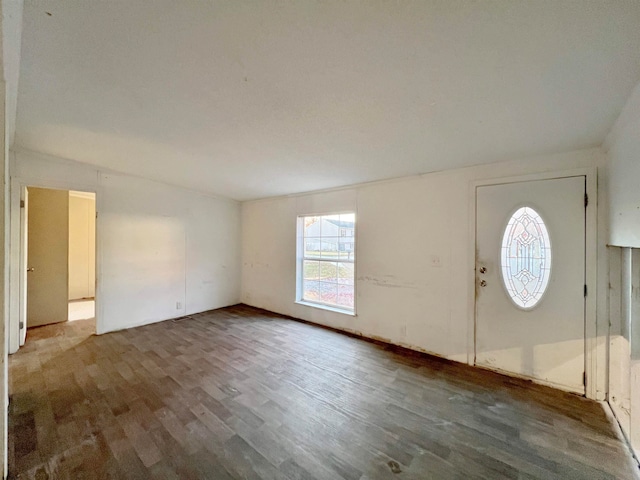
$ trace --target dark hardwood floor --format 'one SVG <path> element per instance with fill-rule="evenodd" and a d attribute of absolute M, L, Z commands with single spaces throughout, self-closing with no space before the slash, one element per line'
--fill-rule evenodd
<path fill-rule="evenodd" d="M 637 468 L 599 403 L 544 387 L 378 343 L 369 342 L 245 306 L 237 306 L 101 336 L 92 335 L 92 322 L 80 321 L 29 330 L 26 346 L 10 358 L 10 438 L 9 465 L 11 478 L 64 479 L 346 479 L 617 479 L 636 478 Z"/>

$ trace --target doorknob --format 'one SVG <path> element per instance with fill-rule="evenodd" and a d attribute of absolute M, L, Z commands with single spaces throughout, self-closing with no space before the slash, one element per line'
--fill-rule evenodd
<path fill-rule="evenodd" d="M 35 270 L 35 268 L 33 267 L 29 267 L 28 269 L 27 267 L 27 272 L 34 272 Z"/>
<path fill-rule="evenodd" d="M 481 274 L 485 274 L 487 270 L 486 267 L 485 268 L 484 266 L 479 269 L 479 270 Z"/>
<path fill-rule="evenodd" d="M 484 287 L 488 284 L 487 283 L 485 280 L 481 280 L 480 282 L 480 286 L 483 287 Z"/>

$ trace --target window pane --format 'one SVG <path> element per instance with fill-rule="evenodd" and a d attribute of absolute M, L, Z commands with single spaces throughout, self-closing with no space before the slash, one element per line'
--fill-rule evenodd
<path fill-rule="evenodd" d="M 338 251 L 334 252 L 323 252 L 322 258 L 325 260 L 348 261 L 352 261 L 354 257 L 352 251 Z"/>
<path fill-rule="evenodd" d="M 339 259 L 339 237 L 324 237 L 323 235 L 321 243 L 321 257 L 324 259 Z"/>
<path fill-rule="evenodd" d="M 304 239 L 304 257 L 309 258 L 320 258 L 321 241 L 320 237 L 310 237 Z"/>
<path fill-rule="evenodd" d="M 335 283 L 337 283 L 338 278 L 337 277 L 338 273 L 337 272 L 337 264 L 332 262 L 320 262 L 319 273 L 319 280 Z"/>
<path fill-rule="evenodd" d="M 339 239 L 339 243 L 342 244 L 351 244 L 355 243 L 354 237 L 352 236 L 344 236 Z M 341 249 L 344 249 L 346 247 L 341 247 Z"/>
<path fill-rule="evenodd" d="M 311 281 L 303 280 L 303 299 L 305 300 L 316 301 L 320 300 L 320 291 L 319 282 L 315 281 Z"/>
<path fill-rule="evenodd" d="M 355 268 L 353 263 L 340 263 L 337 265 L 338 271 L 338 283 L 348 285 L 354 285 L 354 272 Z"/>
<path fill-rule="evenodd" d="M 330 304 L 337 305 L 337 287 L 338 287 L 335 283 L 319 282 L 319 288 L 320 300 L 321 302 Z"/>
<path fill-rule="evenodd" d="M 317 280 L 318 278 L 320 267 L 320 262 L 316 261 L 309 261 L 305 260 L 303 267 L 303 278 L 306 280 Z"/>
<path fill-rule="evenodd" d="M 321 237 L 321 217 L 317 216 L 312 216 L 310 217 L 303 217 L 304 225 L 304 237 Z"/>
<path fill-rule="evenodd" d="M 354 237 L 341 237 L 339 245 L 339 258 L 345 260 L 353 260 L 354 256 L 355 244 Z"/>
<path fill-rule="evenodd" d="M 355 262 L 356 255 L 355 248 L 355 244 L 353 244 L 353 248 L 348 254 L 345 258 L 345 259 L 350 261 Z"/>
<path fill-rule="evenodd" d="M 338 288 L 337 301 L 337 305 L 351 308 L 352 310 L 354 307 L 354 289 L 353 285 L 339 285 Z"/>

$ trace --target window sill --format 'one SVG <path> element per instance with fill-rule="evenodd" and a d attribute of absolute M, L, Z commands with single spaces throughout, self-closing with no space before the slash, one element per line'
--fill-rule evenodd
<path fill-rule="evenodd" d="M 299 300 L 294 303 L 301 305 L 329 311 L 346 315 L 352 316 L 356 316 L 356 313 L 354 311 L 342 309 L 340 308 L 318 303 L 309 302 L 307 301 Z"/>

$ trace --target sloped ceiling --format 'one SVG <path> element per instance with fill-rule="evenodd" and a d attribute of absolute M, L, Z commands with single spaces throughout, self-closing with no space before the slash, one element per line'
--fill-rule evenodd
<path fill-rule="evenodd" d="M 640 76 L 640 2 L 595 0 L 433 1 L 366 1 L 112 0 L 108 1 L 30 0 L 25 4 L 15 146 L 242 200 L 299 192 L 464 166 L 601 145 Z"/>

